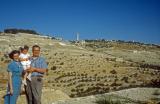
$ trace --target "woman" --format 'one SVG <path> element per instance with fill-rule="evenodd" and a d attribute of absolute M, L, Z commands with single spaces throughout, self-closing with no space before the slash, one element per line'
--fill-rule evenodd
<path fill-rule="evenodd" d="M 9 55 L 9 56 L 12 60 L 8 65 L 8 70 L 7 68 L 8 74 L 8 82 L 7 95 L 6 95 L 4 100 L 4 104 L 16 104 L 18 96 L 20 95 L 21 87 L 21 79 L 23 68 L 20 62 L 19 63 L 19 58 L 20 52 L 16 50 L 12 51 Z"/>

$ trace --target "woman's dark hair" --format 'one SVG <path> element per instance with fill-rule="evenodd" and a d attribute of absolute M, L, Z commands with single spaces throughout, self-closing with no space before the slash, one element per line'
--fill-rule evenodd
<path fill-rule="evenodd" d="M 14 50 L 10 52 L 9 55 L 10 58 L 13 59 L 14 54 L 19 54 L 21 53 L 17 50 Z"/>

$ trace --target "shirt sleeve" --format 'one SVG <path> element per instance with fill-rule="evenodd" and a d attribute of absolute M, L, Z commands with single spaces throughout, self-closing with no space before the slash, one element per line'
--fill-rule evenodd
<path fill-rule="evenodd" d="M 13 71 L 12 70 L 12 64 L 9 64 L 7 70 L 9 72 Z"/>
<path fill-rule="evenodd" d="M 41 60 L 41 68 L 46 69 L 48 68 L 48 66 L 45 59 L 43 57 Z"/>
<path fill-rule="evenodd" d="M 30 54 L 28 52 L 27 55 L 28 59 L 30 56 Z"/>

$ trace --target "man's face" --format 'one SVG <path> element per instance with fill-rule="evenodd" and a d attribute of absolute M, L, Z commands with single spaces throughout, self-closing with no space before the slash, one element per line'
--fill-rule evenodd
<path fill-rule="evenodd" d="M 40 49 L 38 47 L 34 47 L 36 48 L 33 48 L 32 52 L 34 57 L 39 57 L 40 53 Z"/>

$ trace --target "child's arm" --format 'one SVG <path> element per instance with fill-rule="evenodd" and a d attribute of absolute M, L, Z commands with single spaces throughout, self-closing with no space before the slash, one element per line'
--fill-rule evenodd
<path fill-rule="evenodd" d="M 28 61 L 30 59 L 26 58 L 19 58 L 20 61 Z"/>
<path fill-rule="evenodd" d="M 26 79 L 28 75 L 28 72 L 26 72 L 24 76 L 24 79 Z"/>
<path fill-rule="evenodd" d="M 32 56 L 31 58 L 30 54 L 28 54 L 28 60 L 31 60 Z"/>

